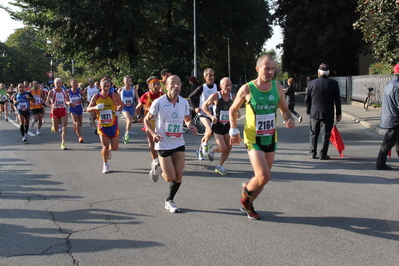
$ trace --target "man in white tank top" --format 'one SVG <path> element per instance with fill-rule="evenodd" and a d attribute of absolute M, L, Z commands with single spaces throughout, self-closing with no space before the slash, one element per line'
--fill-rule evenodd
<path fill-rule="evenodd" d="M 200 117 L 200 120 L 205 127 L 205 132 L 203 138 L 201 139 L 201 143 L 199 148 L 197 152 L 199 157 L 197 158 L 200 160 L 204 160 L 205 152 L 205 147 L 208 143 L 209 140 L 212 135 L 211 122 L 210 118 L 201 108 L 203 104 L 208 98 L 212 94 L 220 90 L 214 82 L 215 76 L 214 71 L 210 68 L 205 69 L 203 74 L 205 79 L 206 83 L 200 86 L 191 93 L 188 97 L 196 113 L 199 113 Z M 211 105 L 207 107 L 212 110 L 213 106 Z"/>
<path fill-rule="evenodd" d="M 89 78 L 88 80 L 89 84 L 85 89 L 83 93 L 84 94 L 86 98 L 88 103 L 90 103 L 92 96 L 97 93 L 99 88 L 94 84 L 94 80 L 93 78 Z M 95 112 L 90 112 L 90 122 L 92 127 L 95 134 L 97 134 L 96 116 Z"/>

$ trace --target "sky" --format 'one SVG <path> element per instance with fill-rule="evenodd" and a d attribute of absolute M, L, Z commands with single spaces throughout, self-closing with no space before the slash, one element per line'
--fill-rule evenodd
<path fill-rule="evenodd" d="M 0 8 L 0 40 L 1 42 L 5 42 L 9 35 L 11 35 L 16 29 L 23 28 L 24 26 L 22 22 L 18 21 L 12 20 L 9 15 L 6 11 Z M 16 8 L 12 6 L 7 3 L 11 0 L 0 0 L 0 5 L 7 7 Z"/>
<path fill-rule="evenodd" d="M 0 40 L 1 42 L 5 42 L 9 35 L 11 35 L 17 29 L 24 27 L 23 23 L 19 21 L 12 20 L 7 12 L 2 9 L 0 9 Z M 267 41 L 264 46 L 266 50 L 275 49 L 277 52 L 277 54 L 280 54 L 281 50 L 277 50 L 275 46 L 282 42 L 282 35 L 281 28 L 277 26 L 276 25 L 273 29 L 273 34 L 272 38 Z M 0 0 L 0 5 L 15 8 L 7 3 L 11 0 Z"/>

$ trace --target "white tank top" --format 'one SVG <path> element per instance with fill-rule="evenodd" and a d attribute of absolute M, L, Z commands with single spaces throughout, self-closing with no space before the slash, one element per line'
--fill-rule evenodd
<path fill-rule="evenodd" d="M 95 84 L 93 88 L 90 88 L 88 85 L 87 90 L 87 101 L 90 102 L 93 95 L 97 93 L 98 91 L 98 89 L 96 85 Z"/>
<path fill-rule="evenodd" d="M 213 84 L 213 86 L 210 90 L 207 85 L 208 84 L 203 84 L 203 91 L 201 95 L 200 96 L 200 100 L 199 107 L 201 108 L 204 102 L 208 99 L 210 95 L 217 92 L 217 85 L 215 84 Z M 213 104 L 208 106 L 208 111 L 212 113 L 213 109 Z M 207 115 L 201 110 L 200 114 L 208 117 L 208 115 Z"/>

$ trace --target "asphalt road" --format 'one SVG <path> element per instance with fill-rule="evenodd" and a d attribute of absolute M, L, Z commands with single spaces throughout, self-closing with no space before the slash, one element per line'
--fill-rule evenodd
<path fill-rule="evenodd" d="M 97 136 L 92 133 L 85 113 L 83 132 L 85 142 L 80 144 L 70 125 L 67 140 L 68 151 L 60 151 L 60 135 L 50 132 L 49 118 L 44 125 L 41 136 L 31 136 L 27 143 L 21 143 L 19 130 L 11 123 L 0 122 L 0 265 L 399 265 L 399 259 L 399 180 L 398 176 L 399 162 L 395 154 L 388 164 L 397 169 L 390 171 L 375 171 L 375 160 L 383 137 L 344 117 L 338 126 L 346 146 L 345 157 L 340 157 L 334 147 L 330 146 L 330 162 L 308 159 L 309 121 L 305 114 L 303 122 L 292 129 L 283 128 L 282 120 L 278 120 L 279 146 L 272 172 L 273 178 L 255 202 L 255 207 L 262 219 L 254 222 L 238 211 L 241 183 L 252 177 L 253 172 L 243 145 L 235 147 L 225 166 L 230 173 L 222 177 L 213 171 L 220 154 L 217 154 L 214 162 L 196 160 L 195 151 L 201 139 L 186 133 L 186 163 L 182 185 L 175 199 L 182 212 L 173 215 L 164 209 L 164 201 L 168 191 L 168 184 L 162 180 L 154 184 L 148 177 L 150 158 L 144 133 L 138 123 L 132 126 L 133 135 L 129 144 L 122 143 L 110 162 L 111 174 L 101 174 L 100 144 Z M 304 108 L 301 104 L 295 109 L 304 115 Z"/>

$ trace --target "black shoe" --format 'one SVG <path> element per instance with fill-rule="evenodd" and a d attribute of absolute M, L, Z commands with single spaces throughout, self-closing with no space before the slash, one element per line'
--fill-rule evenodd
<path fill-rule="evenodd" d="M 313 155 L 309 154 L 309 158 L 314 159 L 318 159 L 320 158 L 316 155 Z"/>
<path fill-rule="evenodd" d="M 385 165 L 384 166 L 378 167 L 375 168 L 378 170 L 391 170 L 392 168 L 392 167 Z"/>
<path fill-rule="evenodd" d="M 320 157 L 320 160 L 330 160 L 330 156 L 327 155 L 325 156 Z"/>

